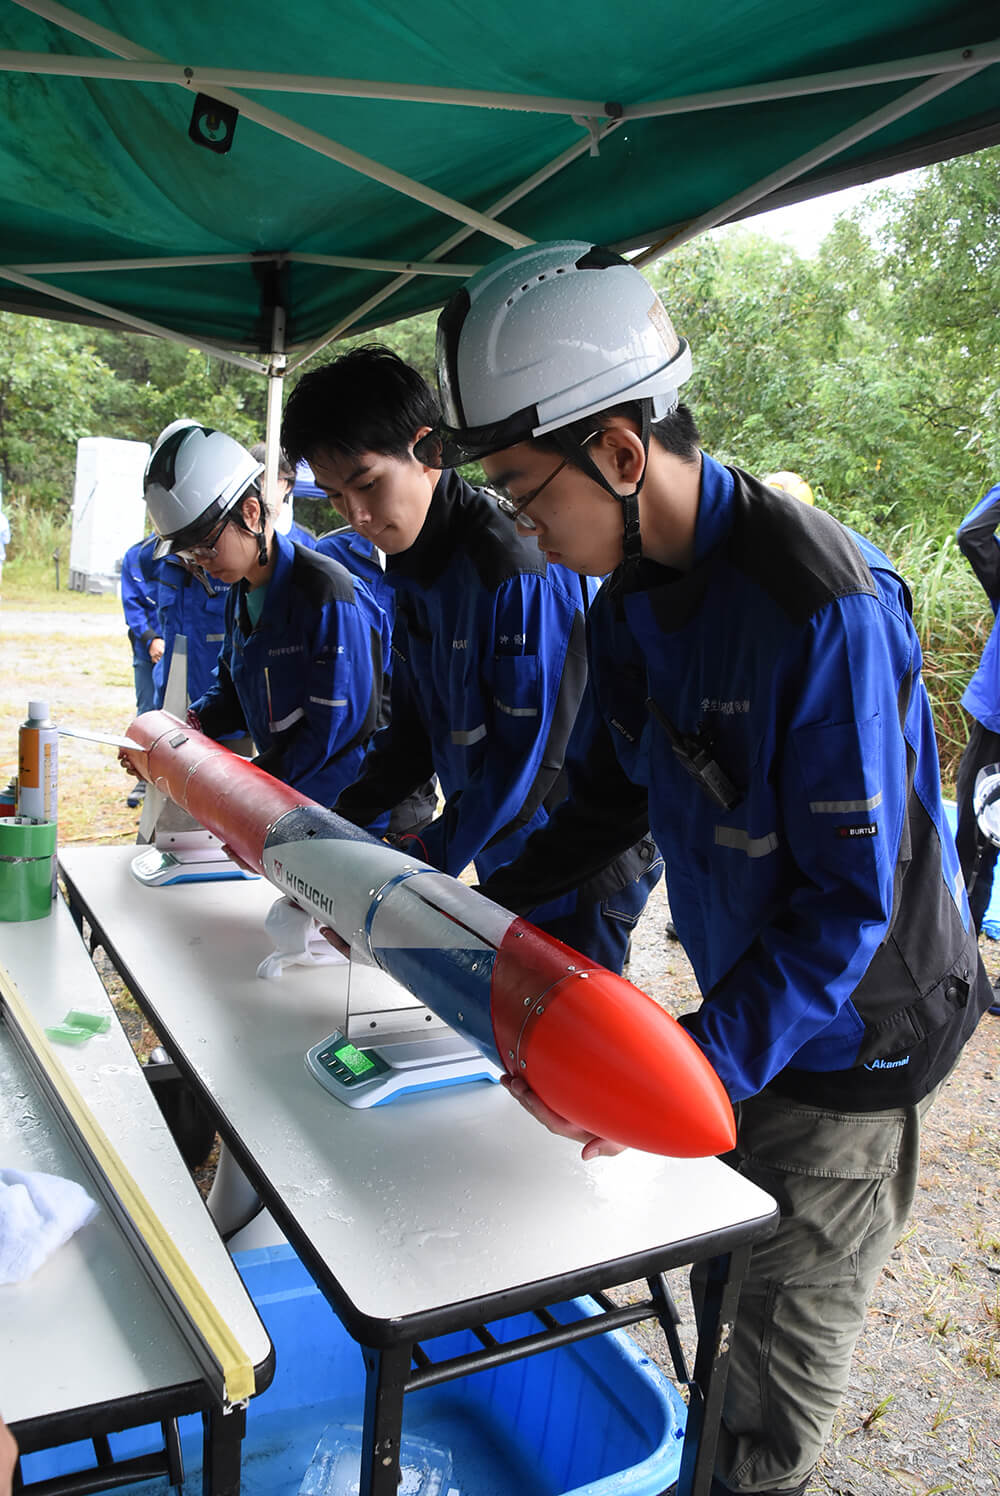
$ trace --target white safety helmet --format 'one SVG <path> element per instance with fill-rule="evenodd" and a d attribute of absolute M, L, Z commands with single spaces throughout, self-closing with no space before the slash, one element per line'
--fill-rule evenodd
<path fill-rule="evenodd" d="M 164 436 L 152 453 L 144 479 L 145 498 L 150 519 L 160 539 L 153 551 L 157 558 L 198 543 L 229 512 L 261 475 L 264 466 L 234 439 L 221 432 L 193 424 L 175 424 L 175 429 Z"/>
<path fill-rule="evenodd" d="M 193 418 L 178 418 L 171 422 L 160 432 L 155 441 L 152 448 L 154 452 L 172 435 L 177 431 L 185 429 L 198 424 Z"/>
<path fill-rule="evenodd" d="M 680 387 L 692 373 L 689 344 L 677 334 L 661 301 L 637 268 L 615 253 L 581 240 L 538 244 L 507 255 L 482 269 L 445 305 L 437 326 L 437 367 L 444 419 L 414 447 L 416 457 L 430 466 L 451 467 L 483 457 L 529 439 L 549 434 L 566 457 L 620 503 L 623 515 L 623 558 L 626 570 L 635 567 L 641 556 L 638 496 L 645 477 L 645 466 L 633 492 L 622 495 L 613 488 L 570 427 L 585 417 L 630 402 L 638 407 L 643 450 L 648 454 L 651 425 L 677 408 Z"/>
<path fill-rule="evenodd" d="M 976 777 L 973 794 L 973 808 L 980 831 L 995 846 L 1000 847 L 1000 763 L 992 763 L 980 769 Z"/>
<path fill-rule="evenodd" d="M 690 349 L 676 332 L 662 303 L 640 271 L 616 254 L 583 241 L 561 241 L 536 245 L 507 255 L 480 270 L 443 308 L 437 328 L 437 363 L 444 421 L 433 435 L 441 441 L 441 466 L 453 466 L 563 427 L 587 415 L 626 402 L 650 400 L 652 420 L 661 419 L 678 404 L 679 388 L 691 374 Z"/>

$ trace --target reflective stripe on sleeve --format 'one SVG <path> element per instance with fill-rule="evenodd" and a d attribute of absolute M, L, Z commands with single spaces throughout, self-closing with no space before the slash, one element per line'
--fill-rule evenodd
<path fill-rule="evenodd" d="M 269 726 L 271 731 L 276 732 L 283 731 L 305 716 L 304 710 L 301 707 L 296 709 L 284 718 L 278 721 L 270 721 Z"/>
<path fill-rule="evenodd" d="M 537 717 L 539 714 L 538 709 L 534 707 L 528 708 L 517 708 L 507 705 L 498 698 L 494 697 L 494 704 L 499 710 L 512 717 L 521 718 Z"/>
<path fill-rule="evenodd" d="M 467 730 L 453 730 L 450 734 L 450 738 L 453 744 L 460 746 L 470 746 L 482 740 L 487 734 L 485 725 L 481 724 L 474 728 Z"/>
<path fill-rule="evenodd" d="M 778 848 L 778 836 L 773 832 L 758 838 L 753 838 L 742 828 L 715 826 L 715 844 L 721 846 L 744 852 L 749 858 L 758 858 L 769 854 Z"/>
<path fill-rule="evenodd" d="M 866 800 L 820 801 L 810 802 L 809 809 L 813 814 L 835 814 L 865 812 L 872 810 L 882 803 L 882 791 Z"/>

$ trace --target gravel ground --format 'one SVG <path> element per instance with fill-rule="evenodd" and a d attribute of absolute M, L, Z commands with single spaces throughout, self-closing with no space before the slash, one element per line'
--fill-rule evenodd
<path fill-rule="evenodd" d="M 848 1395 L 809 1496 L 989 1496 L 1000 1491 L 1000 1160 L 997 1125 L 1000 1106 L 1000 1018 L 985 1017 L 928 1119 L 918 1192 L 912 1219 L 878 1284 L 856 1354 Z M 56 720 L 121 733 L 133 715 L 129 654 L 120 617 L 104 604 L 71 608 L 65 598 L 59 611 L 25 605 L 0 607 L 0 769 L 15 756 L 16 726 L 29 696 L 48 694 Z M 82 841 L 132 840 L 139 815 L 123 806 L 128 782 L 113 761 L 113 751 L 73 742 L 65 748 L 61 779 L 61 838 Z M 630 977 L 677 1015 L 697 1004 L 697 990 L 683 950 L 664 936 L 668 911 L 661 883 L 636 931 Z M 139 1053 L 146 1054 L 156 1040 L 117 981 L 108 973 L 123 1021 Z M 667 1361 L 660 1334 L 641 1326 L 634 1333 L 661 1364 Z M 983 956 L 993 979 L 1000 975 L 1000 945 L 983 940 Z M 671 1288 L 683 1314 L 688 1305 L 684 1275 L 674 1274 Z M 214 1172 L 212 1159 L 196 1176 L 205 1191 Z M 684 1334 L 690 1340 L 690 1314 L 685 1315 Z"/>

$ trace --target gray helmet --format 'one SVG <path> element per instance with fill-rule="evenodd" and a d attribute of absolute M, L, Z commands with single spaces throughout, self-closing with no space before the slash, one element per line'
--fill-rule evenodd
<path fill-rule="evenodd" d="M 648 454 L 651 423 L 668 415 L 678 404 L 680 387 L 692 374 L 689 344 L 677 334 L 660 299 L 638 269 L 613 252 L 583 241 L 556 241 L 517 250 L 482 268 L 445 306 L 438 321 L 436 358 L 444 419 L 414 447 L 417 459 L 431 466 L 454 467 L 548 433 L 567 458 L 621 504 L 625 571 L 635 567 L 641 556 L 638 498 L 645 476 L 645 467 L 632 493 L 620 494 L 608 481 L 570 427 L 587 416 L 625 403 L 637 405 L 643 449 Z"/>
<path fill-rule="evenodd" d="M 196 543 L 231 510 L 263 472 L 263 466 L 242 446 L 227 434 L 194 424 L 178 424 L 161 439 L 151 455 L 144 479 L 144 493 L 150 519 L 160 539 L 154 549 L 154 556 L 158 558 Z"/>
<path fill-rule="evenodd" d="M 553 432 L 592 413 L 628 402 L 650 400 L 652 420 L 660 419 L 677 405 L 679 388 L 691 374 L 691 355 L 686 341 L 677 334 L 660 299 L 638 269 L 614 253 L 583 241 L 559 241 L 517 250 L 484 267 L 445 306 L 438 321 L 437 362 L 444 420 L 432 435 L 441 445 L 442 466 L 460 465 L 535 436 Z"/>

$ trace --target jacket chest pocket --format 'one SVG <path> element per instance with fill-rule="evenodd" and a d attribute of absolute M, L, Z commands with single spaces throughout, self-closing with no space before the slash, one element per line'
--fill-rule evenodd
<path fill-rule="evenodd" d="M 530 730 L 540 724 L 542 714 L 541 707 L 538 658 L 534 655 L 496 656 L 494 663 L 493 694 L 492 706 L 498 720 L 505 719 L 508 724 L 515 722 Z"/>

